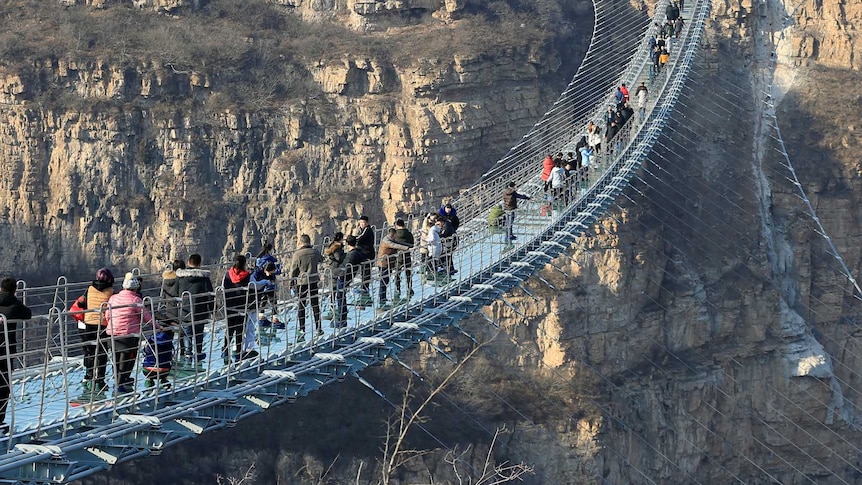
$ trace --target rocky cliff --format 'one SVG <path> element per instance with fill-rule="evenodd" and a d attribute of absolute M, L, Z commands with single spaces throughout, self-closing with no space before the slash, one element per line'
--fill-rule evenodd
<path fill-rule="evenodd" d="M 116 2 L 104 1 L 61 7 L 48 5 L 16 16 L 40 15 L 41 28 L 57 27 L 57 38 L 46 40 L 34 37 L 34 25 L 7 16 L 10 32 L 32 42 L 4 45 L 5 65 L 0 72 L 0 113 L 5 135 L 0 143 L 6 253 L 19 272 L 34 274 L 45 268 L 83 276 L 96 266 L 156 268 L 175 257 L 198 251 L 210 262 L 237 251 L 256 250 L 264 239 L 274 239 L 276 248 L 290 249 L 300 231 L 318 238 L 349 226 L 363 212 L 379 223 L 435 205 L 480 175 L 536 120 L 574 71 L 590 29 L 589 7 L 549 2 L 550 9 L 534 19 L 536 23 L 485 22 L 482 3 L 455 19 L 463 2 L 337 2 L 293 2 L 290 7 L 255 1 L 242 10 L 231 2 L 175 2 L 174 18 L 148 11 L 153 2 Z M 320 11 L 326 4 L 333 17 L 352 26 L 354 17 L 376 22 L 379 28 L 359 32 L 330 24 L 302 22 L 300 13 Z M 522 29 L 523 39 L 474 40 L 448 48 L 432 39 L 468 39 L 511 28 Z M 405 38 L 426 43 L 421 49 L 381 49 L 389 42 L 399 45 Z M 540 24 L 565 11 L 567 21 L 544 33 Z M 332 50 L 317 48 L 328 42 Z"/>
<path fill-rule="evenodd" d="M 859 296 L 836 254 L 855 277 L 859 270 L 859 146 L 858 4 L 838 1 L 801 3 L 716 1 L 702 55 L 676 117 L 630 193 L 582 241 L 533 280 L 485 311 L 502 332 L 479 316 L 465 323 L 464 332 L 487 344 L 474 354 L 428 414 L 429 420 L 411 434 L 411 449 L 429 451 L 402 467 L 394 477 L 398 483 L 459 483 L 444 446 L 470 450 L 459 462 L 463 475 L 477 476 L 499 424 L 509 429 L 493 446 L 492 463 L 525 463 L 533 467 L 527 483 L 859 483 Z M 328 230 L 365 210 L 380 217 L 414 209 L 453 192 L 486 165 L 541 112 L 569 58 L 558 51 L 523 46 L 506 56 L 427 58 L 405 65 L 350 55 L 320 61 L 308 67 L 314 95 L 273 110 L 223 110 L 216 113 L 117 108 L 160 92 L 182 98 L 213 90 L 215 73 L 180 72 L 164 64 L 137 63 L 123 68 L 92 62 L 72 68 L 58 58 L 6 73 L 3 90 L 7 134 L 3 147 L 11 240 L 22 266 L 42 269 L 46 263 L 74 269 L 96 257 L 147 263 L 167 254 L 205 245 L 215 254 L 277 232 L 284 241 L 296 230 Z M 381 447 L 394 408 L 352 379 L 231 429 L 172 448 L 160 457 L 124 465 L 92 482 L 129 483 L 166 479 L 199 483 L 241 478 L 251 467 L 257 483 L 356 483 L 379 482 Z M 369 32 L 418 28 L 423 18 L 456 24 L 474 2 L 279 2 L 301 17 L 317 21 L 348 5 L 343 22 Z M 454 332 L 404 358 L 425 381 L 410 384 L 418 402 L 454 368 L 440 353 L 461 361 L 475 344 Z M 102 104 L 57 112 L 32 106 L 48 88 L 60 85 L 80 96 L 102 93 Z M 397 403 L 411 374 L 393 363 L 364 376 Z M 789 158 L 775 138 L 773 105 Z M 333 173 L 349 184 L 334 186 L 324 174 Z"/>

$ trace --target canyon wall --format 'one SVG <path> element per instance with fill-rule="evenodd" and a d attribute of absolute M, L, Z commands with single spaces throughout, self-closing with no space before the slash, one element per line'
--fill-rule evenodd
<path fill-rule="evenodd" d="M 0 224 L 7 240 L 4 248 L 19 274 L 53 279 L 58 272 L 84 277 L 99 266 L 156 270 L 174 258 L 199 251 L 209 263 L 239 251 L 256 251 L 263 240 L 275 240 L 276 250 L 293 249 L 297 234 L 306 232 L 319 242 L 324 235 L 352 228 L 359 215 L 367 213 L 376 224 L 436 206 L 483 173 L 542 114 L 577 67 L 577 49 L 583 51 L 591 20 L 585 5 L 583 18 L 571 19 L 539 45 L 513 43 L 505 54 L 452 51 L 449 58 L 418 58 L 402 65 L 390 60 L 347 53 L 317 59 L 302 68 L 304 95 L 273 106 L 271 90 L 259 94 L 262 109 L 217 105 L 226 96 L 222 73 L 180 68 L 161 59 L 129 59 L 122 63 L 98 58 L 79 60 L 72 54 L 36 59 L 27 66 L 10 66 L 0 70 L 0 115 L 4 129 L 0 149 L 4 175 L 0 182 L 4 209 Z M 425 10 L 441 37 L 460 27 L 442 25 L 432 14 L 455 9 L 459 2 L 441 2 Z M 396 14 L 368 12 L 362 18 L 384 19 Z M 345 10 L 344 17 L 356 16 L 356 7 Z"/>
<path fill-rule="evenodd" d="M 493 463 L 524 463 L 534 468 L 526 483 L 859 483 L 859 459 L 859 294 L 834 254 L 838 253 L 853 276 L 860 270 L 858 223 L 860 211 L 858 51 L 859 6 L 845 0 L 793 3 L 716 0 L 697 67 L 666 133 L 625 198 L 564 257 L 519 289 L 463 324 L 463 332 L 486 344 L 471 357 L 410 439 L 412 449 L 429 451 L 400 468 L 391 483 L 459 483 L 444 446 L 472 450 L 460 461 L 475 478 L 498 427 L 507 427 L 492 452 Z M 207 76 L 176 72 L 167 65 L 140 64 L 130 68 L 45 62 L 30 72 L 7 72 L 2 83 L 5 173 L 10 249 L 20 268 L 77 270 L 100 259 L 154 265 L 172 254 L 200 247 L 216 255 L 275 234 L 284 245 L 298 229 L 320 233 L 343 227 L 362 211 L 381 218 L 434 205 L 477 175 L 536 119 L 562 84 L 547 82 L 572 71 L 558 51 L 522 49 L 504 57 L 416 61 L 410 68 L 351 57 L 322 61 L 308 70 L 321 95 L 271 112 L 222 112 L 207 116 L 111 108 L 57 113 L 28 107 L 43 83 L 66 85 L 83 96 L 132 101 L 168 91 L 183 95 L 208 90 Z M 171 448 L 159 457 L 133 462 L 91 479 L 92 483 L 134 483 L 164 478 L 203 484 L 242 477 L 252 466 L 255 483 L 351 483 L 378 483 L 383 439 L 395 408 L 352 379 L 221 432 Z M 419 401 L 454 368 L 472 350 L 473 340 L 453 331 L 403 358 L 425 380 L 409 386 Z M 444 23 L 466 7 L 455 2 L 362 2 L 353 2 L 345 22 L 358 29 L 400 28 L 410 20 L 386 10 L 414 6 Z M 395 404 L 408 387 L 410 372 L 391 362 L 362 375 Z M 342 2 L 283 2 L 310 20 Z M 774 129 L 772 105 L 799 185 L 795 185 Z M 332 185 L 329 173 L 345 183 Z"/>

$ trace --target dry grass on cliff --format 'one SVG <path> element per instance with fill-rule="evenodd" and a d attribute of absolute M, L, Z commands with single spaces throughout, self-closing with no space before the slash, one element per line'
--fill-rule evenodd
<path fill-rule="evenodd" d="M 14 0 L 0 3 L 0 65 L 24 71 L 46 60 L 67 59 L 71 64 L 92 65 L 97 61 L 146 69 L 150 63 L 180 72 L 194 72 L 207 75 L 214 92 L 220 94 L 216 108 L 237 103 L 259 110 L 286 98 L 303 99 L 314 95 L 316 91 L 306 67 L 320 61 L 346 56 L 375 59 L 381 63 L 409 64 L 420 58 L 451 58 L 455 55 L 475 56 L 485 53 L 490 55 L 540 47 L 570 25 L 566 19 L 575 15 L 569 3 L 558 0 L 476 0 L 469 2 L 459 21 L 444 25 L 426 13 L 410 20 L 412 28 L 372 33 L 357 33 L 336 22 L 311 24 L 303 21 L 287 9 L 262 0 L 213 0 L 197 12 L 189 9 L 170 16 L 139 10 L 127 5 L 116 5 L 101 9 L 79 6 L 64 6 L 55 1 Z"/>

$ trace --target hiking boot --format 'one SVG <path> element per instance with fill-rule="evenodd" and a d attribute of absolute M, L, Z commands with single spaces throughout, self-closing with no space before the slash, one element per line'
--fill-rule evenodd
<path fill-rule="evenodd" d="M 92 386 L 90 390 L 93 394 L 103 394 L 107 391 L 108 387 L 104 380 L 98 379 L 92 382 Z"/>

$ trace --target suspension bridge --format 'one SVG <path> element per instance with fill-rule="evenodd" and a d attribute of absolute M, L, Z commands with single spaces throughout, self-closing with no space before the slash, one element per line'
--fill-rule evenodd
<path fill-rule="evenodd" d="M 362 380 L 359 372 L 413 347 L 491 303 L 522 283 L 571 247 L 629 187 L 668 122 L 693 67 L 709 11 L 709 1 L 686 2 L 684 29 L 673 41 L 668 64 L 654 73 L 649 48 L 654 23 L 664 24 L 667 0 L 660 1 L 652 14 L 634 9 L 628 1 L 594 0 L 594 32 L 585 59 L 562 95 L 524 138 L 454 202 L 462 221 L 452 259 L 457 272 L 452 276 L 420 271 L 421 256 L 414 249 L 413 293 L 391 304 L 373 298 L 363 303 L 353 293 L 346 327 L 325 329 L 324 335 L 308 339 L 298 333 L 297 310 L 303 303 L 281 282 L 274 305 L 265 303 L 252 288 L 243 315 L 254 321 L 262 314 L 286 323 L 256 333 L 256 356 L 242 360 L 218 359 L 230 312 L 224 288 L 218 287 L 210 296 L 215 302 L 211 316 L 192 324 L 205 325 L 204 345 L 209 358 L 148 387 L 141 378 L 129 393 L 114 382 L 104 394 L 87 393 L 81 383 L 84 373 L 82 345 L 76 336 L 70 306 L 90 285 L 59 278 L 56 285 L 32 288 L 19 281 L 18 296 L 33 310 L 35 318 L 17 323 L 19 352 L 5 357 L 13 371 L 7 419 L 11 431 L 0 443 L 0 479 L 5 483 L 65 483 L 135 458 L 159 454 L 166 447 L 212 430 L 234 426 L 244 418 L 304 396 L 321 387 L 354 376 Z M 614 90 L 622 83 L 635 88 L 642 80 L 650 88 L 644 114 L 633 117 L 594 157 L 587 177 L 577 183 L 566 203 L 549 204 L 544 198 L 539 163 L 547 153 L 573 151 L 591 120 L 602 126 L 607 105 L 615 105 Z M 514 242 L 486 217 L 511 181 L 531 199 L 522 202 L 514 217 Z M 144 306 L 157 316 L 165 305 L 191 306 L 191 294 L 170 300 L 153 288 L 144 290 Z M 331 301 L 337 277 L 325 269 L 321 301 Z M 406 221 L 416 234 L 421 230 L 421 219 Z M 217 283 L 226 268 L 211 267 Z M 142 275 L 145 281 L 158 280 L 160 275 Z M 290 261 L 291 254 L 280 254 L 281 262 Z M 7 343 L 9 326 L 3 325 Z"/>

